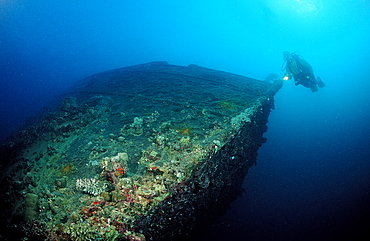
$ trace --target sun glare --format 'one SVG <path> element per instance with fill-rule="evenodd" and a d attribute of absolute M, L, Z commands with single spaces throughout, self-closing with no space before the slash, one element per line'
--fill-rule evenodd
<path fill-rule="evenodd" d="M 295 0 L 291 2 L 291 6 L 298 14 L 305 15 L 314 15 L 318 13 L 322 10 L 322 1 L 318 0 Z"/>
<path fill-rule="evenodd" d="M 264 0 L 264 4 L 269 7 L 273 11 L 277 14 L 281 14 L 285 15 L 296 14 L 302 17 L 317 15 L 319 13 L 323 10 L 323 1 L 321 0 Z"/>

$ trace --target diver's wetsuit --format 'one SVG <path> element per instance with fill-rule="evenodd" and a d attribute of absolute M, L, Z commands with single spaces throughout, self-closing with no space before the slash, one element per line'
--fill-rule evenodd
<path fill-rule="evenodd" d="M 299 73 L 297 74 L 292 74 L 294 78 L 295 84 L 296 85 L 302 84 L 303 86 L 309 88 L 316 84 L 315 77 L 309 65 L 302 64 L 300 59 L 298 55 L 293 55 L 293 57 L 296 62 L 299 69 Z M 291 66 L 290 66 L 293 59 L 291 59 L 287 61 L 287 65 L 286 68 L 290 70 Z"/>

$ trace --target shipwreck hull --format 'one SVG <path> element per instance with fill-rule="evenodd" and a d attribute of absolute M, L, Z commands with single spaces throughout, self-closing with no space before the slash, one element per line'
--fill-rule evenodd
<path fill-rule="evenodd" d="M 232 74 L 191 65 L 187 67 L 170 65 L 164 62 L 153 62 L 109 71 L 94 75 L 81 81 L 67 93 L 56 100 L 45 113 L 38 115 L 40 120 L 17 134 L 11 141 L 1 147 L 3 168 L 1 180 L 4 184 L 1 189 L 2 219 L 9 232 L 3 237 L 54 238 L 65 240 L 176 240 L 192 235 L 221 213 L 240 193 L 243 180 L 249 168 L 255 164 L 258 149 L 265 141 L 263 134 L 267 129 L 266 125 L 270 111 L 273 107 L 273 97 L 282 85 L 281 81 L 268 83 Z"/>
<path fill-rule="evenodd" d="M 250 167 L 256 164 L 257 153 L 258 149 L 265 141 L 262 136 L 266 129 L 267 118 L 270 111 L 270 102 L 256 114 L 250 123 L 246 123 L 235 136 L 230 139 L 220 150 L 209 158 L 193 176 L 177 186 L 171 196 L 159 205 L 148 215 L 139 222 L 139 226 L 145 235 L 153 240 L 188 240 L 188 235 L 193 236 L 202 231 L 224 212 L 235 198 L 242 193 L 242 183 Z"/>

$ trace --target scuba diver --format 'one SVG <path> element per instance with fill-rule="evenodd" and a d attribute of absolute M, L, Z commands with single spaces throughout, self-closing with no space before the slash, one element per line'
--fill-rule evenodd
<path fill-rule="evenodd" d="M 283 57 L 285 61 L 282 67 L 282 71 L 286 71 L 283 79 L 288 80 L 294 77 L 294 82 L 296 86 L 300 84 L 307 88 L 310 88 L 312 92 L 318 91 L 318 87 L 322 88 L 326 86 L 322 81 L 320 77 L 315 78 L 313 70 L 310 64 L 306 61 L 298 54 L 295 52 L 291 54 L 287 51 L 283 51 Z M 284 66 L 285 63 L 285 68 Z"/>

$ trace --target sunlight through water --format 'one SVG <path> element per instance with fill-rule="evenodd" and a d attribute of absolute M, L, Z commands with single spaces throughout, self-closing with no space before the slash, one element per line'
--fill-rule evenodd
<path fill-rule="evenodd" d="M 266 5 L 270 6 L 273 10 L 280 14 L 297 14 L 302 17 L 306 17 L 315 15 L 321 12 L 323 8 L 323 2 L 320 0 L 282 0 L 278 1 L 265 1 Z"/>
<path fill-rule="evenodd" d="M 322 10 L 322 3 L 321 1 L 313 0 L 294 0 L 292 4 L 293 9 L 299 14 L 304 15 L 314 15 L 318 13 Z"/>

